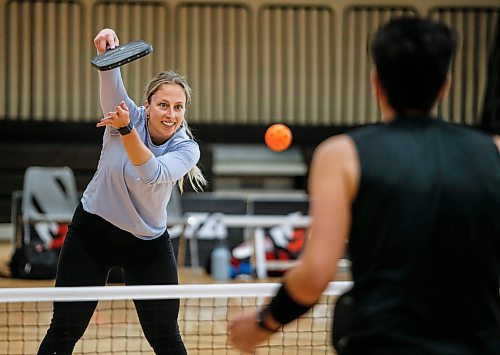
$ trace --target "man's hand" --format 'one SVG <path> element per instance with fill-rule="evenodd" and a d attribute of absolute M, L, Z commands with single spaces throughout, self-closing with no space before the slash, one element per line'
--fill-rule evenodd
<path fill-rule="evenodd" d="M 258 327 L 257 322 L 258 311 L 253 311 L 244 313 L 233 320 L 228 327 L 228 335 L 230 343 L 242 351 L 249 353 L 254 353 L 257 345 L 267 340 L 273 333 L 265 331 Z"/>

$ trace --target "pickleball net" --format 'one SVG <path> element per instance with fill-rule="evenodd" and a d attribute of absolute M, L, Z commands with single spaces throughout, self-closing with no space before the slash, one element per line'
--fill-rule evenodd
<path fill-rule="evenodd" d="M 161 286 L 117 286 L 95 287 L 53 288 L 8 288 L 0 289 L 0 354 L 11 355 L 24 354 L 36 354 L 38 347 L 48 328 L 52 315 L 53 301 L 75 302 L 99 300 L 97 308 L 83 337 L 76 346 L 73 354 L 154 354 L 144 336 L 132 299 L 157 299 L 176 298 L 180 299 L 179 326 L 188 354 L 240 354 L 227 342 L 227 325 L 232 318 L 246 310 L 253 309 L 267 302 L 269 296 L 275 292 L 279 284 L 273 283 L 243 283 L 241 284 L 216 284 Z M 331 330 L 335 299 L 353 285 L 349 282 L 331 282 L 316 306 L 298 320 L 287 325 L 279 332 L 273 335 L 269 341 L 258 348 L 257 354 L 334 354 L 331 345 Z"/>

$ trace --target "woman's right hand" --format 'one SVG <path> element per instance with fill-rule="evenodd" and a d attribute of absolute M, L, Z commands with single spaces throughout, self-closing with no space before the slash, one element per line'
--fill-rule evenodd
<path fill-rule="evenodd" d="M 94 39 L 94 43 L 96 47 L 98 54 L 102 54 L 108 49 L 113 49 L 117 46 L 119 46 L 119 40 L 114 30 L 113 29 L 105 28 L 98 33 Z"/>

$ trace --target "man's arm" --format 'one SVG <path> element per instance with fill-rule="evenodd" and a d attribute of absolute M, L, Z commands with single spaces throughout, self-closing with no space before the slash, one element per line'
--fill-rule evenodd
<path fill-rule="evenodd" d="M 310 209 L 309 213 L 312 218 L 312 223 L 310 227 L 310 237 L 306 242 L 297 265 L 285 275 L 283 286 L 292 302 L 296 304 L 299 310 L 311 306 L 317 301 L 328 284 L 334 277 L 338 260 L 343 256 L 351 221 L 351 204 L 356 195 L 359 183 L 360 169 L 355 146 L 350 137 L 343 135 L 328 140 L 321 144 L 314 153 L 311 169 L 309 189 L 310 199 Z M 266 340 L 273 332 L 262 329 L 267 328 L 275 330 L 282 325 L 271 312 L 272 308 L 260 314 L 255 311 L 246 313 L 234 320 L 229 327 L 229 339 L 238 348 L 244 351 L 252 352 L 256 345 Z M 270 302 L 280 308 L 276 297 Z M 262 317 L 261 322 L 264 326 L 258 327 L 258 316 Z"/>
<path fill-rule="evenodd" d="M 359 163 L 355 147 L 350 137 L 344 135 L 327 140 L 319 146 L 314 155 L 312 163 L 309 188 L 310 202 L 310 209 L 309 213 L 312 218 L 312 223 L 309 230 L 310 235 L 300 259 L 299 267 L 292 269 L 285 277 L 284 283 L 290 295 L 296 302 L 306 305 L 315 303 L 335 274 L 338 261 L 344 254 L 351 221 L 351 204 L 357 192 L 359 181 Z"/>

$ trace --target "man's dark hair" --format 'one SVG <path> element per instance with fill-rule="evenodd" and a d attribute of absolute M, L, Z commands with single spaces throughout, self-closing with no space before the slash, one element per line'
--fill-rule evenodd
<path fill-rule="evenodd" d="M 455 36 L 450 29 L 443 24 L 429 20 L 420 18 L 403 17 L 391 20 L 378 31 L 372 43 L 371 50 L 380 82 L 386 93 L 390 104 L 399 115 L 403 115 L 407 110 L 429 112 L 437 98 L 440 90 L 445 82 L 456 45 Z"/>

